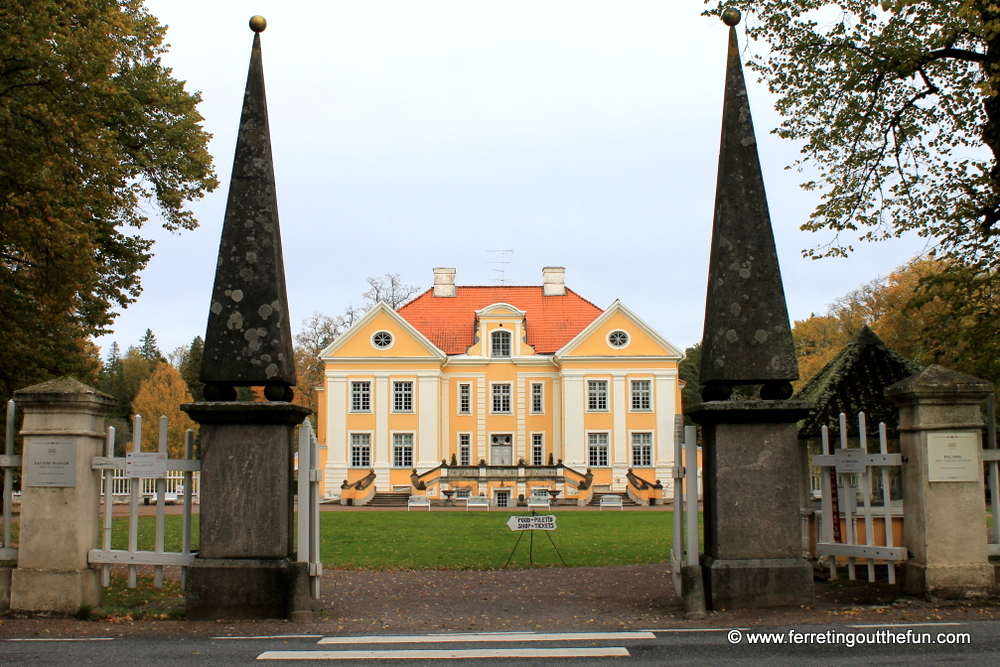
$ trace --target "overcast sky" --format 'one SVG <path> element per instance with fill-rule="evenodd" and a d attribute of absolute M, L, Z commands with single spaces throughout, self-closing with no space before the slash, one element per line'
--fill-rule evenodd
<path fill-rule="evenodd" d="M 609 1 L 268 0 L 146 0 L 150 11 L 169 27 L 166 63 L 191 91 L 199 91 L 221 188 L 193 206 L 201 228 L 173 236 L 150 224 L 144 233 L 157 239 L 154 257 L 142 275 L 144 293 L 116 321 L 114 334 L 98 339 L 104 351 L 114 339 L 125 349 L 151 327 L 165 353 L 204 333 L 252 38 L 247 19 L 259 12 L 269 21 L 262 42 L 292 330 L 315 311 L 331 315 L 362 302 L 366 277 L 398 272 L 406 283 L 429 288 L 434 267 L 456 267 L 458 285 L 497 285 L 501 266 L 508 284 L 538 285 L 543 265 L 565 266 L 567 285 L 603 309 L 618 298 L 675 345 L 686 347 L 701 339 L 719 140 L 727 29 L 719 20 L 701 16 L 701 0 Z M 914 238 L 863 247 L 849 259 L 805 260 L 799 251 L 831 237 L 798 231 L 818 198 L 797 188 L 802 175 L 784 168 L 796 159 L 798 147 L 768 134 L 778 123 L 769 92 L 748 73 L 752 107 L 791 319 L 802 319 L 868 280 L 884 275 L 922 250 L 924 241 Z M 514 250 L 507 265 L 498 265 L 498 250 Z"/>

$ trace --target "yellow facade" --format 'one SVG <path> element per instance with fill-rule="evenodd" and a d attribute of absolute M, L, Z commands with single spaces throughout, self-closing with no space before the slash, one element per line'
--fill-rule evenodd
<path fill-rule="evenodd" d="M 475 312 L 475 334 L 462 354 L 447 354 L 391 307 L 379 304 L 321 354 L 326 367 L 318 420 L 319 441 L 325 446 L 325 496 L 360 502 L 373 492 L 406 491 L 442 499 L 451 492 L 485 495 L 504 506 L 540 487 L 560 492 L 560 498 L 583 502 L 595 491 L 627 492 L 646 501 L 660 492 L 630 487 L 629 474 L 646 481 L 671 485 L 676 417 L 682 411 L 677 366 L 682 354 L 617 301 L 554 353 L 537 353 L 528 341 L 532 314 L 500 301 Z M 373 476 L 370 486 L 353 488 Z"/>

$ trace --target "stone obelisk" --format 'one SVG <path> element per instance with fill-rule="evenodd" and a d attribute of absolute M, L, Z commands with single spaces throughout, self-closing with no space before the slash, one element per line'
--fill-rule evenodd
<path fill-rule="evenodd" d="M 294 429 L 311 411 L 290 403 L 295 378 L 264 85 L 260 35 L 267 23 L 257 15 L 249 23 L 255 33 L 207 329 L 201 373 L 207 401 L 181 406 L 201 427 L 200 553 L 187 574 L 187 618 L 192 619 L 244 619 L 289 618 L 303 620 L 311 614 L 307 605 L 308 564 L 294 563 L 293 481 Z M 264 386 L 267 402 L 236 401 L 238 386 Z"/>
<path fill-rule="evenodd" d="M 702 560 L 707 607 L 714 610 L 803 604 L 813 598 L 812 569 L 802 555 L 799 512 L 804 464 L 797 438 L 796 422 L 808 414 L 809 402 L 789 400 L 798 372 L 736 35 L 740 12 L 727 8 L 722 17 L 730 29 L 718 177 L 702 351 L 701 378 L 705 402 L 687 411 L 693 420 L 702 426 L 705 544 Z M 733 385 L 762 385 L 761 400 L 730 400 Z"/>

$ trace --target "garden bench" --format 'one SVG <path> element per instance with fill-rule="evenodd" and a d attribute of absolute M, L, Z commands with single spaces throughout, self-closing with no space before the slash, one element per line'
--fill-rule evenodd
<path fill-rule="evenodd" d="M 407 500 L 407 511 L 414 507 L 426 507 L 429 512 L 431 505 L 430 499 L 428 496 L 418 495 L 410 495 Z"/>
<path fill-rule="evenodd" d="M 527 508 L 541 508 L 546 510 L 550 509 L 550 502 L 548 497 L 535 496 L 533 495 L 527 499 Z"/>
<path fill-rule="evenodd" d="M 466 499 L 466 508 L 467 512 L 470 507 L 485 507 L 490 512 L 490 504 L 489 499 L 485 496 L 471 496 Z"/>
<path fill-rule="evenodd" d="M 599 505 L 602 511 L 605 507 L 610 507 L 617 508 L 623 511 L 624 507 L 622 498 L 620 495 L 608 494 L 601 497 Z"/>

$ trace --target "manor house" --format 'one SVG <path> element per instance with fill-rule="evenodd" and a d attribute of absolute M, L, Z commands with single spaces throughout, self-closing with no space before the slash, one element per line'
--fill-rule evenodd
<path fill-rule="evenodd" d="M 440 500 L 483 494 L 501 508 L 532 494 L 556 495 L 559 501 L 584 503 L 600 492 L 624 493 L 643 504 L 660 498 L 672 482 L 675 432 L 682 406 L 677 367 L 683 353 L 617 300 L 605 311 L 566 287 L 562 267 L 545 267 L 541 286 L 456 286 L 454 269 L 434 268 L 434 286 L 396 311 L 381 302 L 320 354 L 325 366 L 325 383 L 319 395 L 318 435 L 325 448 L 324 495 L 363 505 L 376 493 L 403 492 Z"/>

